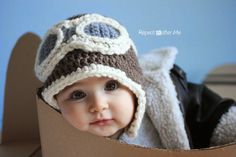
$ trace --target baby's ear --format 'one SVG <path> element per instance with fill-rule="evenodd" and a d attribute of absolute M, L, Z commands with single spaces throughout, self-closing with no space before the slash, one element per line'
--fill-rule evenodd
<path fill-rule="evenodd" d="M 173 47 L 164 47 L 166 48 L 156 49 L 155 49 L 139 57 L 139 61 L 142 69 L 144 70 L 142 71 L 155 71 L 161 69 L 169 70 L 172 69 L 173 66 L 175 61 L 176 55 L 178 51 L 177 48 Z"/>

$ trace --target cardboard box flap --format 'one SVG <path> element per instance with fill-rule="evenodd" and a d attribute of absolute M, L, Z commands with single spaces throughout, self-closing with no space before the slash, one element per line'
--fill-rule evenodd
<path fill-rule="evenodd" d="M 117 141 L 108 139 L 101 137 L 96 136 L 85 132 L 82 132 L 72 126 L 63 118 L 61 114 L 46 104 L 41 99 L 37 99 L 39 120 L 40 132 L 41 137 L 42 153 L 44 157 L 79 157 L 77 156 L 86 157 L 111 157 L 142 157 L 146 156 L 151 157 L 185 157 L 189 156 L 194 157 L 206 157 L 220 157 L 224 156 L 231 157 L 235 157 L 236 151 L 236 145 L 232 144 L 227 145 L 208 149 L 187 151 L 179 150 L 174 151 L 162 149 L 151 149 L 139 147 L 131 145 L 123 144 Z"/>
<path fill-rule="evenodd" d="M 37 114 L 36 104 L 35 97 L 35 88 L 39 86 L 40 82 L 36 78 L 33 71 L 35 57 L 37 48 L 40 42 L 40 38 L 36 35 L 32 33 L 26 33 L 20 37 L 15 46 L 12 52 L 9 62 L 7 72 L 5 91 L 3 124 L 2 143 L 10 141 L 17 141 L 34 140 L 39 139 L 39 132 Z"/>
<path fill-rule="evenodd" d="M 40 42 L 40 38 L 36 35 L 32 33 L 27 33 L 22 35 L 16 43 L 11 55 L 8 66 L 7 73 L 5 89 L 4 110 L 3 123 L 2 134 L 2 138 L 0 148 L 0 157 L 27 157 L 29 156 L 34 157 L 41 157 L 40 150 L 39 131 L 37 115 L 35 96 L 35 88 L 39 86 L 40 82 L 35 78 L 33 70 L 35 57 L 37 48 Z"/>

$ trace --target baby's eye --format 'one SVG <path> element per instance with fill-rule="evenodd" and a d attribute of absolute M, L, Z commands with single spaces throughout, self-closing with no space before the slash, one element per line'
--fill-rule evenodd
<path fill-rule="evenodd" d="M 107 82 L 105 86 L 105 90 L 108 91 L 112 91 L 117 89 L 118 87 L 119 89 L 119 83 L 118 82 L 114 80 L 111 80 Z"/>
<path fill-rule="evenodd" d="M 78 99 L 76 100 L 84 98 L 86 95 L 87 94 L 82 91 L 77 90 L 79 91 L 74 91 L 71 95 L 71 99 Z"/>

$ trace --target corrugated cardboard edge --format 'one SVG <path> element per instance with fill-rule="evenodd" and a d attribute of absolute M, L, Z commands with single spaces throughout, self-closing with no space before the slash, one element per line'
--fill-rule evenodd
<path fill-rule="evenodd" d="M 236 144 L 230 144 L 222 146 L 199 150 L 192 150 L 188 151 L 180 150 L 174 150 L 156 149 L 158 148 L 153 149 L 143 148 L 125 144 L 123 144 L 117 141 L 104 138 L 89 134 L 89 133 L 79 131 L 64 120 L 60 113 L 59 113 L 48 105 L 44 103 L 41 99 L 37 98 L 39 121 L 40 133 L 42 149 L 42 153 L 44 157 L 83 157 L 111 157 L 142 157 L 146 156 L 151 157 L 185 157 L 189 156 L 194 157 L 235 157 L 236 153 Z"/>

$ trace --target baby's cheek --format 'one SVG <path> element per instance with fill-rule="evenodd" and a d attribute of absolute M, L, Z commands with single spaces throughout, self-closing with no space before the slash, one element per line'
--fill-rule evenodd
<path fill-rule="evenodd" d="M 78 116 L 74 116 L 72 115 L 67 118 L 67 119 L 71 125 L 78 129 L 82 131 L 87 131 L 88 129 L 88 125 L 89 127 L 88 123 L 89 124 L 87 120 L 85 118 L 81 118 L 79 117 L 78 119 Z"/>
<path fill-rule="evenodd" d="M 62 112 L 63 116 L 71 125 L 80 130 L 85 131 L 88 129 L 88 124 L 89 124 L 87 119 L 86 116 L 85 114 L 84 116 L 84 114 L 73 111 L 74 112 L 70 111 L 72 112 Z"/>
<path fill-rule="evenodd" d="M 74 121 L 72 125 L 76 128 L 82 131 L 87 131 L 88 129 L 88 123 L 81 122 L 77 121 Z"/>
<path fill-rule="evenodd" d="M 125 119 L 132 119 L 133 117 L 133 115 L 135 111 L 134 104 L 130 102 L 129 103 L 123 102 L 123 103 L 121 106 L 120 104 L 119 113 L 122 113 L 122 117 Z"/>
<path fill-rule="evenodd" d="M 131 122 L 133 118 L 133 114 L 132 110 L 121 110 L 117 112 L 116 113 L 116 119 L 120 127 L 124 128 L 125 127 Z"/>

